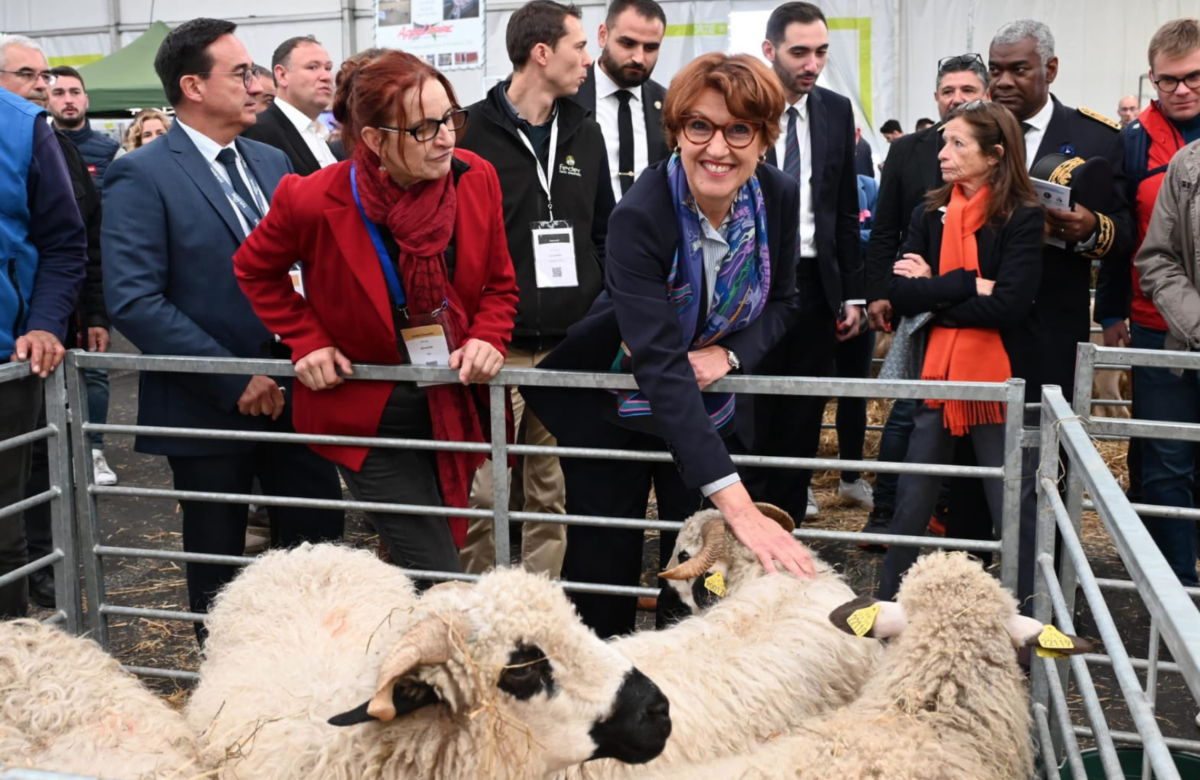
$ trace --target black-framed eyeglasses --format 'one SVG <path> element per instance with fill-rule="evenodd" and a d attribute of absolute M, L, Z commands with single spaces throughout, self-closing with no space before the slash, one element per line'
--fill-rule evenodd
<path fill-rule="evenodd" d="M 55 84 L 57 80 L 57 76 L 49 71 L 35 71 L 29 68 L 24 68 L 16 71 L 6 70 L 0 70 L 0 73 L 5 73 L 13 75 L 27 82 L 39 79 L 44 82 L 47 86 L 51 86 Z"/>
<path fill-rule="evenodd" d="M 244 86 L 248 91 L 257 80 L 257 76 L 252 69 L 243 69 L 245 70 L 226 71 L 216 72 L 218 71 L 200 72 L 194 75 L 204 76 L 219 75 L 234 75 L 240 77 Z"/>
<path fill-rule="evenodd" d="M 1176 91 L 1180 83 L 1185 84 L 1189 89 L 1196 90 L 1200 90 L 1200 70 L 1188 74 L 1181 78 L 1166 75 L 1153 79 L 1154 83 L 1162 92 L 1172 93 Z"/>
<path fill-rule="evenodd" d="M 721 131 L 726 143 L 731 147 L 738 149 L 747 147 L 752 143 L 758 132 L 758 124 L 742 120 L 737 120 L 720 127 L 703 117 L 695 115 L 685 116 L 682 129 L 683 135 L 693 144 L 705 144 L 711 141 L 717 131 Z"/>
<path fill-rule="evenodd" d="M 950 56 L 943 58 L 938 62 L 938 73 L 949 67 L 968 69 L 977 62 L 980 66 L 986 66 L 980 53 L 967 53 L 965 54 Z"/>
<path fill-rule="evenodd" d="M 425 142 L 434 140 L 438 135 L 443 125 L 456 132 L 465 127 L 468 115 L 468 109 L 460 108 L 454 108 L 440 119 L 424 119 L 419 123 L 407 128 L 402 128 L 387 126 L 378 126 L 379 130 L 396 133 L 405 133 L 412 136 L 416 141 Z"/>

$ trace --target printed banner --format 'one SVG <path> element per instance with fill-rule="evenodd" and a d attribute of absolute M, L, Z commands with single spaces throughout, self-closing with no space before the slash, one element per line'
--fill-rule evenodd
<path fill-rule="evenodd" d="M 442 71 L 481 68 L 484 63 L 485 37 L 483 0 L 377 0 L 376 46 L 403 50 L 424 58 L 432 65 Z"/>

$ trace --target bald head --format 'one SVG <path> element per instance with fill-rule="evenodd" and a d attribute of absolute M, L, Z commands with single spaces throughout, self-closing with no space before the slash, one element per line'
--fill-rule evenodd
<path fill-rule="evenodd" d="M 1139 101 L 1137 97 L 1133 95 L 1127 95 L 1120 100 L 1118 108 L 1118 112 L 1122 126 L 1127 126 L 1136 119 L 1140 111 Z"/>

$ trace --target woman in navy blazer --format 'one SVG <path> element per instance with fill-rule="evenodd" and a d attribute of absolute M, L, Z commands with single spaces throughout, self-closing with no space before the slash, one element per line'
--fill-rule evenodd
<path fill-rule="evenodd" d="M 777 136 L 783 101 L 782 89 L 766 67 L 747 55 L 710 54 L 695 60 L 676 76 L 665 100 L 664 125 L 675 154 L 667 161 L 647 168 L 611 215 L 606 256 L 606 290 L 540 368 L 633 372 L 640 389 L 635 393 L 526 387 L 521 393 L 561 444 L 671 452 L 675 464 L 563 458 L 568 514 L 645 518 L 650 488 L 654 486 L 660 520 L 683 520 L 709 500 L 721 510 L 732 531 L 773 571 L 776 561 L 797 574 L 812 574 L 812 563 L 806 549 L 757 508 L 740 481 L 729 453 L 746 451 L 753 426 L 751 398 L 699 392 L 731 371 L 749 373 L 794 323 L 798 309 L 795 270 L 799 199 L 797 183 L 760 160 Z M 570 525 L 563 577 L 572 581 L 635 585 L 641 574 L 643 531 Z M 634 629 L 636 599 L 573 593 L 582 618 L 603 637 Z M 675 534 L 662 534 L 662 559 L 669 557 Z"/>

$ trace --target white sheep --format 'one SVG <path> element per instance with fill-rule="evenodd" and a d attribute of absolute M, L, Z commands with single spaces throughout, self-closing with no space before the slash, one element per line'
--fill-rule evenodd
<path fill-rule="evenodd" d="M 854 597 L 854 593 L 829 566 L 814 556 L 818 577 L 806 581 L 785 573 L 766 575 L 758 558 L 727 531 L 721 514 L 713 509 L 691 516 L 679 533 L 670 571 L 665 572 L 690 607 L 700 613 L 666 630 L 640 633 L 612 640 L 613 644 L 660 687 L 670 702 L 673 730 L 664 753 L 646 767 L 632 767 L 607 761 L 576 767 L 570 774 L 584 778 L 640 776 L 650 769 L 691 761 L 702 761 L 743 752 L 820 714 L 853 701 L 881 655 L 880 644 L 845 635 L 828 621 L 829 612 Z M 760 509 L 790 531 L 795 527 L 788 515 L 778 508 L 759 504 Z M 722 598 L 704 588 L 714 573 L 721 573 L 726 593 Z"/>
<path fill-rule="evenodd" d="M 1027 686 L 1013 647 L 1051 645 L 1040 623 L 1018 615 L 1016 602 L 980 564 L 961 553 L 934 553 L 921 558 L 909 571 L 899 591 L 897 604 L 864 597 L 850 602 L 831 613 L 830 620 L 851 634 L 855 625 L 869 637 L 891 638 L 883 659 L 857 701 L 743 755 L 644 775 L 645 780 L 687 777 L 725 777 L 746 780 L 1009 780 L 1032 777 L 1033 759 Z M 1073 644 L 1066 653 L 1088 652 L 1091 646 L 1079 638 L 1058 636 Z"/>
<path fill-rule="evenodd" d="M 331 545 L 308 546 L 272 553 L 256 561 L 219 594 L 208 617 L 209 636 L 199 684 L 188 707 L 188 722 L 200 733 L 209 759 L 222 764 L 224 777 L 250 780 L 439 778 L 536 778 L 592 757 L 645 762 L 660 752 L 671 730 L 667 702 L 658 689 L 623 656 L 584 627 L 558 585 L 520 570 L 493 571 L 474 586 L 437 586 L 417 601 L 405 576 L 367 554 Z"/>
<path fill-rule="evenodd" d="M 204 769 L 194 735 L 181 716 L 122 669 L 117 661 L 89 639 L 79 638 L 28 619 L 0 623 L 0 765 L 137 780 L 156 778 L 187 778 L 200 775 Z"/>

